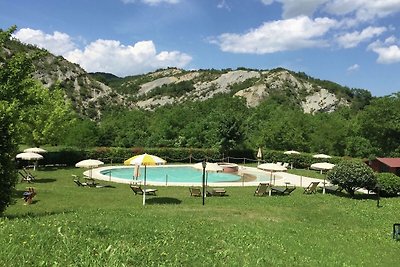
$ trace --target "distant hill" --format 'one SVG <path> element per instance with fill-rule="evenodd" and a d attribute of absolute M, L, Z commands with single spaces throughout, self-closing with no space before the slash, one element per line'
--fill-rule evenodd
<path fill-rule="evenodd" d="M 95 119 L 100 117 L 103 111 L 116 106 L 131 109 L 138 108 L 152 110 L 168 104 L 178 105 L 187 101 L 202 101 L 217 95 L 223 95 L 227 97 L 245 97 L 248 107 L 254 107 L 271 97 L 284 104 L 298 106 L 306 113 L 325 112 L 331 112 L 342 106 L 349 106 L 360 102 L 365 94 L 371 96 L 368 91 L 360 89 L 350 89 L 333 82 L 316 79 L 309 76 L 304 73 L 296 73 L 286 69 L 280 68 L 269 70 L 257 70 L 241 68 L 234 70 L 229 69 L 221 70 L 212 69 L 189 71 L 175 68 L 161 69 L 150 73 L 122 78 L 108 73 L 87 73 L 78 65 L 70 62 L 59 56 L 55 56 L 47 51 L 34 46 L 22 44 L 15 40 L 10 40 L 5 46 L 0 48 L 0 53 L 8 55 L 18 52 L 22 52 L 30 54 L 39 53 L 39 57 L 34 60 L 35 71 L 34 76 L 50 89 L 57 83 L 65 91 L 65 95 L 72 101 L 74 107 L 80 114 Z"/>

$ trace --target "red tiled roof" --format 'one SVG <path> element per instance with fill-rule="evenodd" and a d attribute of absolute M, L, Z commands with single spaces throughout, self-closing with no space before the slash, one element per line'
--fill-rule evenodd
<path fill-rule="evenodd" d="M 390 167 L 395 168 L 399 168 L 400 166 L 400 158 L 375 158 L 379 161 Z"/>

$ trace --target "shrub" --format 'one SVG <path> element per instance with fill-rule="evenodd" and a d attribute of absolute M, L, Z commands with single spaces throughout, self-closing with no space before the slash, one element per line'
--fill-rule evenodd
<path fill-rule="evenodd" d="M 376 177 L 372 169 L 362 162 L 358 161 L 351 160 L 347 160 L 338 163 L 332 170 L 327 173 L 327 178 L 332 184 L 341 186 L 344 189 L 351 195 L 353 196 L 356 189 L 361 188 L 374 189 L 377 182 Z"/>
<path fill-rule="evenodd" d="M 392 173 L 378 173 L 377 176 L 377 183 L 379 187 L 380 191 L 380 195 L 386 197 L 397 196 L 397 195 L 400 191 L 400 177 Z M 374 190 L 375 192 L 378 190 Z"/>

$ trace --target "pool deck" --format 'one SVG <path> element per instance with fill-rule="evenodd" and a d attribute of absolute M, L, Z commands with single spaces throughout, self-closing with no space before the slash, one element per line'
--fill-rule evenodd
<path fill-rule="evenodd" d="M 214 183 L 208 183 L 208 186 L 213 187 L 247 186 L 256 186 L 262 182 L 269 183 L 273 184 L 277 186 L 294 185 L 298 187 L 306 187 L 312 182 L 316 181 L 321 182 L 321 187 L 323 180 L 319 179 L 301 176 L 296 175 L 285 172 L 274 172 L 272 175 L 268 172 L 258 169 L 254 167 L 247 167 L 239 165 L 238 175 L 248 174 L 253 175 L 258 178 L 254 179 L 256 180 L 250 181 L 224 182 Z M 115 182 L 120 183 L 131 184 L 135 181 L 126 179 L 116 178 L 109 175 L 102 174 L 101 171 L 107 170 L 111 168 L 132 168 L 132 166 L 108 166 L 92 169 L 92 178 L 104 181 Z M 160 186 L 200 186 L 203 184 L 200 182 L 197 183 L 193 182 L 184 183 L 180 182 L 156 182 L 148 181 L 145 183 L 149 185 Z M 183 165 L 163 165 L 163 167 L 188 166 L 194 166 L 191 164 Z M 89 171 L 85 171 L 84 174 L 85 176 L 89 176 Z M 266 174 L 270 179 L 265 180 Z M 262 176 L 263 178 L 258 177 Z"/>

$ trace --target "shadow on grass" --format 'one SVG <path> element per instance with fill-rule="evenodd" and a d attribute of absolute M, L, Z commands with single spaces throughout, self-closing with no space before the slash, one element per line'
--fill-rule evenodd
<path fill-rule="evenodd" d="M 29 212 L 21 214 L 17 214 L 3 215 L 3 218 L 6 218 L 11 220 L 18 219 L 25 219 L 43 217 L 50 216 L 60 214 L 64 214 L 74 212 L 72 211 L 55 211 L 53 212 L 38 212 L 32 213 L 34 212 Z M 29 205 L 33 205 L 38 201 L 33 201 L 33 203 Z"/>
<path fill-rule="evenodd" d="M 345 191 L 339 192 L 332 191 L 330 192 L 327 191 L 326 194 L 334 195 L 340 197 L 352 199 L 359 200 L 377 200 L 377 195 L 375 194 L 369 194 L 357 193 L 353 196 L 346 192 Z"/>
<path fill-rule="evenodd" d="M 154 197 L 152 198 L 146 199 L 146 204 L 172 204 L 177 205 L 175 204 L 180 204 L 183 202 L 180 200 L 175 198 L 167 197 Z"/>
<path fill-rule="evenodd" d="M 36 179 L 32 185 L 32 186 L 36 183 L 49 183 L 57 181 L 55 180 L 57 179 L 49 178 L 39 178 L 41 179 Z"/>

